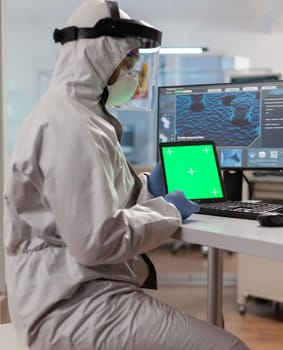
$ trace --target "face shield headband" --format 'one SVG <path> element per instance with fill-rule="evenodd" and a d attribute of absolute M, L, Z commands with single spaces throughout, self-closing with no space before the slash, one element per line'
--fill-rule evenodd
<path fill-rule="evenodd" d="M 124 19 L 120 18 L 118 6 L 116 2 L 106 1 L 109 7 L 110 11 L 112 17 L 106 17 L 98 21 L 94 27 L 83 28 L 79 28 L 75 26 L 72 26 L 61 29 L 55 29 L 53 36 L 56 43 L 59 42 L 63 45 L 67 42 L 82 39 L 86 39 L 95 38 L 103 36 L 109 36 L 119 38 L 134 37 L 140 41 L 140 48 L 144 49 L 155 48 L 161 46 L 162 31 L 161 32 L 155 28 L 148 26 L 137 20 L 131 19 Z"/>

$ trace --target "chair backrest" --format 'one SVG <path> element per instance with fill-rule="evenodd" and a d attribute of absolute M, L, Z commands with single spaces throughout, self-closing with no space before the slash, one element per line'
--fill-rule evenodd
<path fill-rule="evenodd" d="M 0 349 L 3 350 L 28 350 L 27 346 L 24 344 L 22 344 L 16 333 L 15 329 L 12 323 L 7 323 L 5 324 L 0 324 Z"/>

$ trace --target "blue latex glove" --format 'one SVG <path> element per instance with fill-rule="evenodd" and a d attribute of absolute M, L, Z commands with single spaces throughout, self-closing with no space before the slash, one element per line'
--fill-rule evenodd
<path fill-rule="evenodd" d="M 161 164 L 162 163 L 158 162 L 148 177 L 147 182 L 148 189 L 154 197 L 163 196 L 165 196 L 165 190 L 163 177 Z"/>
<path fill-rule="evenodd" d="M 168 202 L 174 204 L 179 211 L 183 220 L 187 219 L 190 215 L 199 211 L 200 207 L 198 203 L 187 200 L 185 196 L 183 191 L 177 190 L 165 195 L 164 199 Z"/>

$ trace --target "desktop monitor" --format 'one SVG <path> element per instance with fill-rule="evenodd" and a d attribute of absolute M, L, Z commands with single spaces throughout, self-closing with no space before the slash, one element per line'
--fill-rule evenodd
<path fill-rule="evenodd" d="M 247 83 L 252 82 L 271 81 L 277 81 L 281 79 L 281 74 L 277 73 L 267 73 L 265 74 L 250 74 L 236 75 L 231 77 L 230 80 L 231 83 Z"/>
<path fill-rule="evenodd" d="M 209 84 L 201 85 L 165 86 L 158 87 L 158 142 L 207 139 L 215 141 L 219 162 L 221 169 L 238 170 L 283 170 L 283 81 L 260 81 L 262 82 Z"/>

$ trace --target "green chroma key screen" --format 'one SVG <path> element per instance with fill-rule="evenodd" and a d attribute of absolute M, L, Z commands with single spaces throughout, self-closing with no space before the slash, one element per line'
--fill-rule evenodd
<path fill-rule="evenodd" d="M 175 190 L 183 190 L 187 198 L 193 200 L 224 200 L 224 195 L 220 172 L 218 166 L 214 145 L 201 142 L 185 142 L 172 142 L 160 144 L 160 149 L 165 185 L 167 192 L 171 192 Z"/>

